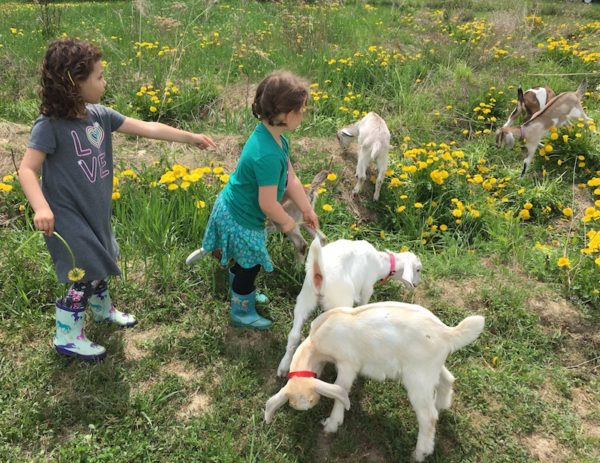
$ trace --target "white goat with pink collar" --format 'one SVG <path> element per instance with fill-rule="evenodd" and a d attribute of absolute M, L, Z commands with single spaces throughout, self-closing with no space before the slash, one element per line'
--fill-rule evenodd
<path fill-rule="evenodd" d="M 302 326 L 319 304 L 325 311 L 337 307 L 352 307 L 356 304 L 363 305 L 368 303 L 374 291 L 374 286 L 377 281 L 385 282 L 389 279 L 401 280 L 408 288 L 413 289 L 419 284 L 422 264 L 419 258 L 412 252 L 379 252 L 367 241 L 352 241 L 343 239 L 330 243 L 323 247 L 318 239 L 314 239 L 310 247 L 306 263 L 306 273 L 303 285 L 295 303 L 293 325 L 288 335 L 286 352 L 279 365 L 277 375 L 283 376 L 287 375 L 293 354 L 300 341 Z"/>

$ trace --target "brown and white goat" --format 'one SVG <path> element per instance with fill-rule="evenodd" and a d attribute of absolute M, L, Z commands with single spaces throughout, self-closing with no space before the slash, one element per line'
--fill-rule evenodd
<path fill-rule="evenodd" d="M 298 348 L 293 357 L 287 384 L 266 402 L 264 418 L 267 424 L 272 421 L 274 413 L 287 402 L 298 411 L 312 408 L 319 400 L 321 395 L 335 399 L 331 415 L 323 421 L 325 432 L 336 432 L 344 417 L 344 409 L 350 409 L 349 392 L 355 378 L 359 374 L 381 381 L 387 378 L 400 380 L 406 388 L 410 402 L 417 416 L 419 431 L 414 458 L 420 462 L 433 452 L 435 432 L 439 411 L 450 407 L 454 377 L 445 367 L 446 356 L 476 340 L 484 328 L 484 318 L 480 316 L 467 317 L 455 327 L 448 327 L 427 309 L 417 305 L 394 302 L 382 302 L 354 308 L 338 308 L 327 311 L 313 321 L 309 335 Z M 326 363 L 334 363 L 337 370 L 337 377 L 334 385 L 317 379 Z"/>
<path fill-rule="evenodd" d="M 553 127 L 558 127 L 573 119 L 582 118 L 586 120 L 591 120 L 585 113 L 581 105 L 581 99 L 585 91 L 586 85 L 585 81 L 580 84 L 576 92 L 563 92 L 549 101 L 545 108 L 534 114 L 530 120 L 524 123 L 519 126 L 499 128 L 496 132 L 496 145 L 501 148 L 506 147 L 510 149 L 514 146 L 516 140 L 522 140 L 525 146 L 524 153 L 526 155 L 521 174 L 521 178 L 525 174 L 536 152 L 537 148 L 545 134 Z"/>
<path fill-rule="evenodd" d="M 322 245 L 327 244 L 326 238 L 320 230 L 313 229 L 302 224 L 303 218 L 302 213 L 292 200 L 285 198 L 282 205 L 288 214 L 293 218 L 297 224 L 295 228 L 285 234 L 292 243 L 295 250 L 296 256 L 299 261 L 303 262 L 308 249 L 308 244 L 302 235 L 300 229 L 301 225 L 313 239 L 318 237 Z M 313 210 L 316 204 L 319 189 L 328 175 L 328 171 L 324 170 L 315 175 L 306 193 Z M 268 232 L 280 230 L 278 225 L 269 220 L 266 227 Z"/>
<path fill-rule="evenodd" d="M 556 96 L 553 90 L 549 86 L 539 87 L 534 87 L 524 92 L 519 85 L 517 93 L 518 99 L 517 105 L 511 113 L 504 127 L 512 126 L 513 123 L 519 114 L 523 114 L 524 118 L 523 123 L 529 121 L 533 115 L 535 113 L 543 109 L 550 100 Z"/>

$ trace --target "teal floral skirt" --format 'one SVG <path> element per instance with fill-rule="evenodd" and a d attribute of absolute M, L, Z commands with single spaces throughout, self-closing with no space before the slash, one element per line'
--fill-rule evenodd
<path fill-rule="evenodd" d="M 269 272 L 273 271 L 273 265 L 266 246 L 267 238 L 266 230 L 255 230 L 247 228 L 237 223 L 228 210 L 224 201 L 219 194 L 212 210 L 203 239 L 202 247 L 208 252 L 220 250 L 221 254 L 220 264 L 226 267 L 231 259 L 244 268 L 251 268 L 257 265 L 261 265 L 265 271 Z"/>

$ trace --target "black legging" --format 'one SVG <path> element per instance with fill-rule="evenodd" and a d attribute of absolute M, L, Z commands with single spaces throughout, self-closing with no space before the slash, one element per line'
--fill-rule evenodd
<path fill-rule="evenodd" d="M 231 268 L 231 272 L 235 274 L 232 285 L 232 288 L 235 293 L 239 295 L 246 295 L 252 293 L 255 289 L 255 280 L 260 270 L 260 264 L 248 269 L 242 267 L 236 262 Z"/>

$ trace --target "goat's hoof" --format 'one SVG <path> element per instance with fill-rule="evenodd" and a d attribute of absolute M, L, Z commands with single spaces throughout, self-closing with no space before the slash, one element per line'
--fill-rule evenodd
<path fill-rule="evenodd" d="M 329 418 L 322 420 L 321 424 L 324 426 L 324 432 L 329 433 L 336 433 L 340 424 L 338 421 L 330 417 Z"/>
<path fill-rule="evenodd" d="M 412 455 L 414 461 L 419 462 L 423 462 L 426 458 L 426 457 L 430 455 L 434 452 L 432 451 L 428 452 L 415 450 Z"/>

